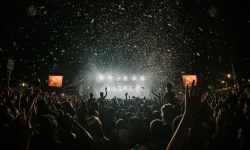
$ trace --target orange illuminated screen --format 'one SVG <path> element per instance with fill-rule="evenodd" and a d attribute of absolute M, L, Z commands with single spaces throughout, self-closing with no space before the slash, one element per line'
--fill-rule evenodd
<path fill-rule="evenodd" d="M 49 81 L 48 85 L 54 87 L 62 87 L 62 84 L 63 76 L 49 76 Z"/>
<path fill-rule="evenodd" d="M 193 81 L 194 80 L 195 80 L 195 84 L 193 85 L 196 85 L 197 81 L 197 76 L 195 75 L 182 75 L 183 83 L 184 86 L 189 85 L 187 86 L 191 86 Z"/>

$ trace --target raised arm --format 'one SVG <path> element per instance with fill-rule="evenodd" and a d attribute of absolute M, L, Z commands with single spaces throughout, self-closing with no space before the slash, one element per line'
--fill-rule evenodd
<path fill-rule="evenodd" d="M 104 98 L 106 98 L 107 94 L 107 86 L 105 89 L 105 94 Z"/>
<path fill-rule="evenodd" d="M 93 142 L 93 139 L 89 132 L 83 127 L 75 120 L 74 121 L 74 126 L 78 133 L 80 133 L 83 137 L 86 142 L 91 143 Z"/>
<path fill-rule="evenodd" d="M 24 109 L 19 116 L 19 118 L 21 122 L 22 135 L 21 150 L 28 150 L 29 148 L 29 143 L 32 136 L 34 132 L 38 126 L 37 122 L 32 124 L 32 119 L 33 121 L 36 117 L 35 110 L 35 99 L 32 99 L 30 103 L 28 104 L 30 105 L 28 110 L 26 110 Z"/>
<path fill-rule="evenodd" d="M 160 97 L 160 96 L 156 94 L 152 91 L 152 94 L 158 98 Z"/>
<path fill-rule="evenodd" d="M 157 97 L 158 100 L 162 100 L 162 98 L 161 94 L 157 94 L 159 95 L 155 94 L 152 90 L 152 94 Z"/>
<path fill-rule="evenodd" d="M 173 136 L 170 141 L 169 145 L 167 146 L 167 150 L 180 150 L 182 147 L 184 143 L 187 138 L 189 128 L 193 122 L 194 118 L 196 114 L 201 108 L 204 105 L 207 98 L 206 96 L 203 101 L 202 99 L 201 101 L 201 89 L 200 85 L 194 86 L 194 80 L 191 87 L 189 91 L 187 85 L 185 92 L 185 110 L 182 118 Z"/>

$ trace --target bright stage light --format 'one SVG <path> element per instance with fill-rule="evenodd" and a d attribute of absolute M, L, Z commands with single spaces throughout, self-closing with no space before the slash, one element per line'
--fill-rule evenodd
<path fill-rule="evenodd" d="M 136 80 L 137 79 L 135 75 L 134 77 L 133 75 L 132 80 Z"/>
<path fill-rule="evenodd" d="M 108 95 L 108 99 L 113 97 L 115 96 L 120 98 L 124 98 L 124 93 L 129 93 L 130 96 L 134 96 L 138 97 L 147 96 L 149 92 L 150 93 L 149 88 L 143 88 L 151 85 L 145 85 L 147 84 L 151 84 L 150 80 L 149 79 L 145 74 L 121 72 L 123 73 L 117 73 L 117 74 L 111 71 L 109 72 L 103 72 L 97 71 L 99 72 L 96 72 L 94 77 L 89 77 L 94 81 L 89 81 L 89 85 L 91 82 L 94 91 L 104 91 L 104 90 L 106 86 L 109 93 Z M 85 90 L 91 90 L 91 86 L 87 86 Z"/>
<path fill-rule="evenodd" d="M 108 79 L 111 80 L 114 78 L 112 76 L 108 76 Z"/>
<path fill-rule="evenodd" d="M 99 79 L 102 80 L 104 79 L 104 76 L 103 75 L 99 75 Z"/>
<path fill-rule="evenodd" d="M 128 79 L 127 76 L 124 76 L 124 80 L 126 81 Z"/>
<path fill-rule="evenodd" d="M 141 75 L 140 80 L 144 81 L 146 79 L 144 78 L 146 77 L 142 76 Z"/>

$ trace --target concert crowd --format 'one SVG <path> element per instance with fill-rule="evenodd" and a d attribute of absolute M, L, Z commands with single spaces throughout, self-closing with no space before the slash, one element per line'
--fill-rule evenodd
<path fill-rule="evenodd" d="M 182 149 L 193 150 L 211 150 L 224 149 L 245 150 L 250 149 L 250 127 L 249 114 L 250 90 L 249 85 L 242 85 L 219 91 L 207 91 L 205 94 L 202 89 L 202 85 L 198 82 L 196 86 L 192 85 L 186 87 L 182 96 L 177 96 L 172 90 L 173 86 L 169 82 L 166 86 L 166 91 L 157 93 L 152 91 L 154 99 L 141 98 L 137 97 L 133 98 L 128 97 L 128 93 L 124 94 L 124 99 L 115 98 L 107 99 L 108 90 L 104 88 L 104 92 L 100 92 L 100 96 L 94 97 L 92 92 L 88 96 L 72 95 L 42 91 L 35 87 L 24 88 L 16 87 L 3 87 L 0 92 L 0 149 L 17 150 L 81 150 L 85 149 L 96 150 L 174 150 Z"/>

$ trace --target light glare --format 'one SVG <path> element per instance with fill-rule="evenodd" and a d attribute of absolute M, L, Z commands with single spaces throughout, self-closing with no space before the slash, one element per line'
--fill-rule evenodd
<path fill-rule="evenodd" d="M 134 76 L 133 75 L 132 80 L 136 80 L 136 77 Z"/>
<path fill-rule="evenodd" d="M 124 76 L 124 80 L 126 81 L 127 80 L 127 76 Z"/>
<path fill-rule="evenodd" d="M 105 79 L 104 78 L 103 75 L 100 75 L 99 78 L 101 80 Z"/>
<path fill-rule="evenodd" d="M 145 80 L 144 76 L 141 76 L 140 78 L 142 81 Z"/>
<path fill-rule="evenodd" d="M 111 80 L 114 78 L 112 76 L 108 76 L 108 79 Z"/>

